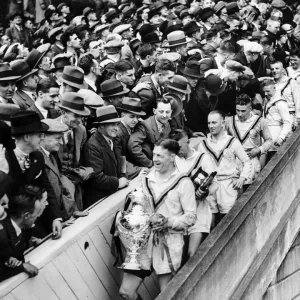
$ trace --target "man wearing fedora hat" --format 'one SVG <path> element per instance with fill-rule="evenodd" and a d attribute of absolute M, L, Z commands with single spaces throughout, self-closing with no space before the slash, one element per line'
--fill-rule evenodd
<path fill-rule="evenodd" d="M 41 123 L 39 116 L 36 112 L 30 111 L 22 111 L 10 117 L 11 125 L 11 133 L 15 140 L 16 149 L 8 149 L 6 152 L 6 156 L 9 166 L 9 175 L 12 180 L 8 190 L 8 195 L 13 196 L 18 192 L 19 188 L 27 184 L 33 184 L 44 188 L 49 189 L 49 183 L 45 177 L 44 167 L 45 163 L 42 155 L 39 151 L 40 143 L 42 137 L 42 133 L 50 128 L 45 124 Z M 40 236 L 45 236 L 49 231 L 53 233 L 54 238 L 60 238 L 62 233 L 61 215 L 59 207 L 54 199 L 50 197 L 48 197 L 49 204 L 41 218 L 40 226 L 37 226 L 36 231 Z"/>
<path fill-rule="evenodd" d="M 84 166 L 93 168 L 94 172 L 94 176 L 87 181 L 85 187 L 84 206 L 87 207 L 104 197 L 110 195 L 119 189 L 128 185 L 128 181 L 125 175 L 124 161 L 122 166 L 119 150 L 114 141 L 117 135 L 119 122 L 121 121 L 114 106 L 108 105 L 97 109 L 96 113 L 98 126 L 97 131 L 93 134 L 84 147 Z"/>
<path fill-rule="evenodd" d="M 60 112 L 55 108 L 57 103 L 59 102 L 59 86 L 56 82 L 49 78 L 45 78 L 40 80 L 37 86 L 37 98 L 35 102 L 28 110 L 37 112 L 39 115 L 41 120 L 46 118 L 53 119 L 57 118 L 60 116 Z"/>
<path fill-rule="evenodd" d="M 84 81 L 84 72 L 81 68 L 74 66 L 65 66 L 62 73 L 61 82 L 62 80 L 61 93 L 62 95 L 67 92 L 78 92 L 80 89 L 84 89 L 88 88 L 88 84 Z"/>
<path fill-rule="evenodd" d="M 130 136 L 128 144 L 128 152 L 130 156 L 132 162 L 137 165 L 143 167 L 152 168 L 152 153 L 154 146 L 158 141 L 167 137 L 171 130 L 169 123 L 172 113 L 172 105 L 170 99 L 165 98 L 161 98 L 156 100 L 156 104 L 153 110 L 154 115 L 143 121 L 139 123 L 136 127 L 134 131 Z"/>
<path fill-rule="evenodd" d="M 203 27 L 205 35 L 216 23 L 218 18 L 215 13 L 215 11 L 211 8 L 207 7 L 207 8 L 202 9 L 199 14 L 199 16 L 202 22 L 203 22 Z"/>
<path fill-rule="evenodd" d="M 203 33 L 203 31 L 202 27 L 199 26 L 196 21 L 191 21 L 184 26 L 183 29 L 185 33 L 191 40 L 187 45 L 187 48 L 188 50 L 195 47 L 195 46 L 199 45 L 201 41 L 201 37 Z"/>
<path fill-rule="evenodd" d="M 130 162 L 130 157 L 128 153 L 128 149 L 127 147 L 130 135 L 131 135 L 139 121 L 140 116 L 145 116 L 145 112 L 143 112 L 141 106 L 140 99 L 136 98 L 124 97 L 121 106 L 118 108 L 121 112 L 122 121 L 119 124 L 119 129 L 117 135 L 115 139 L 116 145 L 120 150 L 121 155 L 126 158 L 126 174 L 128 179 L 132 179 L 138 175 L 142 168 L 137 166 Z"/>
<path fill-rule="evenodd" d="M 63 71 L 65 66 L 69 66 L 71 65 L 70 60 L 70 56 L 64 53 L 63 54 L 59 54 L 53 57 L 52 62 L 52 67 L 51 69 L 52 75 L 55 79 L 56 81 L 59 85 L 60 87 L 62 84 L 62 77 Z"/>
<path fill-rule="evenodd" d="M 33 105 L 37 97 L 36 94 L 36 90 L 38 81 L 38 77 L 37 75 L 38 69 L 31 69 L 28 64 L 25 60 L 19 60 L 11 63 L 12 70 L 17 73 L 20 77 L 16 82 L 17 89 L 14 94 L 13 98 L 15 102 L 19 105 L 20 109 L 23 111 L 27 109 Z"/>
<path fill-rule="evenodd" d="M 110 79 L 103 82 L 100 86 L 101 91 L 100 95 L 103 99 L 105 104 L 108 105 L 114 105 L 118 109 L 121 105 L 123 97 L 127 95 L 131 91 L 125 87 L 124 86 L 119 80 L 114 79 Z"/>
<path fill-rule="evenodd" d="M 139 92 L 131 92 L 129 96 L 136 98 L 140 98 L 143 111 L 145 111 L 147 116 L 153 115 L 153 110 L 156 106 L 157 99 L 161 98 L 163 94 L 164 90 L 169 82 L 174 77 L 175 71 L 175 64 L 167 59 L 159 59 L 155 66 L 155 72 L 154 74 L 142 77 L 141 79 L 135 88 Z M 143 83 L 147 82 L 149 86 L 148 88 L 139 88 Z"/>
<path fill-rule="evenodd" d="M 53 54 L 53 56 L 64 53 L 64 46 L 63 46 L 61 41 L 61 37 L 63 33 L 63 28 L 61 27 L 56 27 L 54 28 L 48 32 L 48 37 L 51 43 L 51 50 Z"/>
<path fill-rule="evenodd" d="M 176 52 L 180 54 L 181 55 L 181 59 L 178 63 L 179 67 L 179 69 L 183 67 L 184 67 L 186 58 L 187 58 L 187 44 L 191 42 L 191 39 L 185 36 L 185 33 L 181 30 L 177 30 L 172 32 L 167 35 L 167 44 L 164 45 L 164 48 L 169 48 L 171 52 Z"/>
<path fill-rule="evenodd" d="M 14 72 L 11 68 L 8 63 L 0 63 L 0 103 L 6 104 L 8 103 L 12 104 L 14 103 L 19 104 L 14 101 L 13 102 L 13 98 L 15 87 L 15 81 L 20 78 L 20 76 Z"/>
<path fill-rule="evenodd" d="M 104 101 L 99 95 L 92 91 L 87 89 L 81 89 L 78 93 L 78 95 L 84 98 L 84 105 L 89 109 L 91 113 L 85 120 L 85 126 L 87 131 L 88 137 L 88 138 L 96 131 L 97 127 L 95 123 L 96 119 L 96 110 L 100 107 L 104 106 Z"/>

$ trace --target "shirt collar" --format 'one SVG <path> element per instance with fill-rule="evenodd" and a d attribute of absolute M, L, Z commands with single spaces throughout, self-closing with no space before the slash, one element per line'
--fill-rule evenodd
<path fill-rule="evenodd" d="M 154 116 L 156 124 L 158 128 L 158 130 L 159 132 L 163 132 L 164 126 L 164 125 L 157 121 L 155 117 Z"/>
<path fill-rule="evenodd" d="M 47 110 L 43 108 L 36 102 L 35 103 L 36 107 L 37 107 L 44 117 L 46 119 L 48 116 L 48 110 Z"/>
<path fill-rule="evenodd" d="M 30 155 L 24 152 L 16 146 L 14 150 L 15 153 L 17 157 L 24 159 Z"/>
<path fill-rule="evenodd" d="M 50 152 L 45 149 L 44 147 L 40 146 L 45 153 L 48 158 L 50 156 Z"/>
<path fill-rule="evenodd" d="M 102 135 L 107 142 L 111 149 L 112 151 L 113 149 L 113 143 L 111 139 L 102 134 Z"/>
<path fill-rule="evenodd" d="M 255 115 L 251 112 L 250 111 L 250 116 L 246 121 L 242 122 L 241 122 L 236 114 L 234 117 L 236 122 L 245 123 L 251 123 L 253 119 L 253 118 Z"/>
<path fill-rule="evenodd" d="M 150 172 L 146 177 L 151 181 L 153 182 L 157 182 L 156 177 L 156 173 L 157 173 L 154 168 L 150 171 Z M 175 176 L 179 173 L 179 171 L 176 167 L 173 173 L 172 173 L 164 180 L 159 182 L 161 183 L 170 181 L 171 178 Z"/>
<path fill-rule="evenodd" d="M 14 227 L 14 228 L 16 232 L 17 238 L 22 232 L 22 231 L 20 227 L 12 220 L 14 219 L 10 219 L 13 227 Z"/>
<path fill-rule="evenodd" d="M 216 143 L 218 142 L 214 139 L 213 139 L 211 134 L 209 133 L 208 132 L 207 137 L 211 142 Z M 225 139 L 229 138 L 228 137 L 228 136 L 227 132 L 223 132 L 223 134 L 219 140 L 218 141 Z"/>
<path fill-rule="evenodd" d="M 129 133 L 130 135 L 132 133 L 131 129 L 123 122 L 125 121 L 121 121 L 121 122 Z"/>
<path fill-rule="evenodd" d="M 97 90 L 95 84 L 95 82 L 85 76 L 84 79 L 85 83 L 86 81 L 90 87 L 93 88 L 94 92 L 95 91 Z"/>

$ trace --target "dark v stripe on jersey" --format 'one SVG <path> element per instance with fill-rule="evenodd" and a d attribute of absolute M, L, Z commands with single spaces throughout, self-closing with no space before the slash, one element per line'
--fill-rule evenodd
<path fill-rule="evenodd" d="M 204 139 L 203 143 L 207 151 L 212 155 L 215 160 L 217 164 L 219 164 L 225 150 L 230 147 L 230 146 L 234 140 L 236 138 L 232 137 L 230 139 L 225 146 L 221 151 L 219 155 L 217 156 L 215 152 L 209 147 L 205 140 Z"/>
<path fill-rule="evenodd" d="M 184 178 L 190 178 L 184 174 L 182 174 L 177 178 L 171 186 L 167 187 L 163 193 L 162 192 L 161 196 L 156 199 L 155 196 L 154 192 L 152 190 L 149 185 L 149 180 L 150 179 L 146 178 L 146 187 L 148 191 L 148 192 L 152 197 L 153 201 L 153 205 L 155 209 L 156 212 L 158 208 L 159 208 L 165 199 L 165 198 L 169 192 L 170 191 L 176 187 Z"/>
<path fill-rule="evenodd" d="M 251 130 L 256 126 L 261 118 L 259 115 L 253 124 L 252 124 L 248 130 L 243 138 L 241 136 L 238 129 L 235 121 L 235 117 L 233 116 L 232 118 L 233 128 L 235 132 L 236 137 L 238 138 L 242 145 L 245 141 L 246 141 L 249 135 Z"/>

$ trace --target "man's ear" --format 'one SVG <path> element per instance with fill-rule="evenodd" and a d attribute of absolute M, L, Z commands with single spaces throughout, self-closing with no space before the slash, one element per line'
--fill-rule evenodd
<path fill-rule="evenodd" d="M 153 108 L 153 112 L 155 115 L 156 110 L 157 109 Z"/>
<path fill-rule="evenodd" d="M 43 98 L 43 92 L 41 91 L 39 91 L 37 95 L 39 96 L 37 97 Z"/>

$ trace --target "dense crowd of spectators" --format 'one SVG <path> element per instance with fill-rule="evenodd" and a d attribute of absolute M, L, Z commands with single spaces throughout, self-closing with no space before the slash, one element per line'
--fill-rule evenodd
<path fill-rule="evenodd" d="M 24 251 L 52 232 L 54 240 L 62 237 L 62 227 L 69 225 L 72 218 L 85 217 L 89 206 L 127 186 L 130 180 L 138 176 L 147 177 L 154 187 L 154 199 L 167 184 L 162 177 L 175 166 L 177 171 L 187 174 L 194 184 L 193 197 L 184 197 L 174 206 L 161 212 L 168 220 L 164 228 L 183 230 L 189 238 L 187 256 L 192 256 L 206 236 L 230 210 L 239 196 L 254 182 L 263 168 L 300 123 L 300 3 L 296 0 L 240 0 L 233 2 L 206 0 L 153 1 L 149 0 L 96 1 L 94 6 L 87 6 L 78 14 L 68 2 L 53 5 L 49 0 L 37 1 L 36 7 L 28 14 L 28 1 L 3 20 L 0 56 L 0 281 L 24 271 L 33 276 L 39 269 L 24 261 Z M 218 172 L 208 190 L 201 190 L 198 185 L 213 172 Z M 120 293 L 124 299 L 137 299 L 136 290 L 129 295 L 124 286 Z M 181 258 L 171 269 L 160 271 L 156 274 L 175 273 L 182 263 Z M 165 278 L 160 285 L 162 290 L 170 279 Z M 175 261 L 180 256 L 180 252 L 170 255 Z"/>

